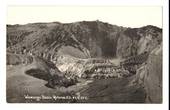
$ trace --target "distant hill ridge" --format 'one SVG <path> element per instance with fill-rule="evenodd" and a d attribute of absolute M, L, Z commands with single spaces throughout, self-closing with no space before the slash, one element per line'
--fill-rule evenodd
<path fill-rule="evenodd" d="M 150 25 L 139 28 L 128 28 L 120 26 L 112 25 L 111 24 L 102 22 L 97 20 L 98 21 L 86 21 L 71 23 L 61 23 L 57 22 L 47 23 L 32 23 L 24 25 L 7 25 L 7 51 L 14 53 L 19 53 L 23 52 L 45 56 L 50 58 L 59 55 L 67 54 L 75 57 L 84 58 L 112 58 L 119 57 L 124 58 L 140 54 L 144 52 L 149 52 L 162 42 L 162 29 L 155 26 Z"/>

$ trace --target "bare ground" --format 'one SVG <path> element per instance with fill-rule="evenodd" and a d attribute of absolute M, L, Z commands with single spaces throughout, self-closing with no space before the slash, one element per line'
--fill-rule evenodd
<path fill-rule="evenodd" d="M 109 78 L 111 79 L 97 79 L 92 81 L 90 80 L 81 80 L 77 85 L 71 86 L 67 88 L 62 87 L 60 88 L 52 89 L 45 86 L 47 82 L 47 81 L 30 76 L 24 73 L 26 71 L 32 68 L 36 67 L 36 64 L 34 60 L 34 62 L 28 65 L 8 66 L 7 67 L 7 102 L 12 103 L 41 103 L 39 102 L 48 103 L 76 103 L 74 102 L 81 103 L 144 103 L 145 99 L 145 92 L 143 88 L 141 86 L 137 85 L 131 85 L 129 84 L 133 79 L 134 76 L 127 78 L 115 79 Z M 86 100 L 68 99 L 69 100 L 64 99 L 60 99 L 56 100 L 50 98 L 38 100 L 38 96 L 49 96 L 49 97 L 56 96 L 69 96 L 73 97 L 82 96 L 87 98 Z M 32 99 L 27 99 L 24 97 L 25 95 L 35 97 Z"/>

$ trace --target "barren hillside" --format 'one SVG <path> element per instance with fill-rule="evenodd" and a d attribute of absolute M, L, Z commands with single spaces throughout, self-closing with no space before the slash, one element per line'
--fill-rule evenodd
<path fill-rule="evenodd" d="M 149 25 L 137 28 L 123 27 L 99 21 L 81 21 L 83 22 L 67 23 L 52 22 L 50 23 L 33 23 L 22 25 L 7 25 L 7 102 L 43 102 L 78 103 L 161 103 L 162 87 L 162 35 L 162 29 Z M 34 100 L 25 99 L 24 95 L 37 96 L 43 100 L 34 99 Z M 58 97 L 67 96 L 68 99 L 55 99 L 56 97 L 50 98 L 52 96 L 58 96 Z M 49 99 L 45 100 L 42 99 L 42 95 L 48 95 Z M 82 97 L 82 100 L 76 99 Z"/>

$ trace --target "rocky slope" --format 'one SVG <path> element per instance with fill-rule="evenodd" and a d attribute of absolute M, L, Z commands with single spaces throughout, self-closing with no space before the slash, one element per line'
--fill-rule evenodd
<path fill-rule="evenodd" d="M 147 66 L 147 71 L 148 69 L 147 73 L 148 72 L 144 80 L 144 83 L 147 94 L 147 101 L 151 103 L 161 103 L 162 101 L 162 78 L 163 74 L 162 63 L 162 46 L 160 45 L 152 51 L 148 59 Z"/>
<path fill-rule="evenodd" d="M 13 98 L 9 98 L 10 101 L 16 98 L 14 94 L 10 92 L 10 89 L 15 89 L 16 86 L 22 82 L 30 84 L 31 85 L 25 87 L 29 89 L 32 84 L 31 80 L 35 81 L 37 86 L 36 87 L 32 86 L 33 89 L 33 93 L 39 94 L 39 92 L 34 90 L 39 86 L 43 86 L 43 90 L 48 89 L 51 84 L 56 91 L 55 85 L 61 85 L 72 82 L 70 78 L 75 78 L 79 77 L 81 80 L 90 80 L 88 78 L 81 79 L 84 73 L 90 74 L 90 77 L 98 77 L 91 80 L 94 80 L 89 84 L 80 83 L 86 86 L 81 86 L 78 91 L 74 91 L 74 94 L 86 96 L 90 99 L 82 102 L 103 102 L 126 103 L 142 103 L 146 102 L 153 103 L 160 103 L 162 95 L 162 47 L 161 49 L 162 41 L 162 29 L 150 25 L 139 28 L 129 28 L 113 25 L 99 21 L 83 21 L 81 22 L 69 23 L 65 24 L 57 22 L 47 23 L 37 23 L 22 25 L 7 25 L 7 65 L 13 65 L 11 66 L 7 66 L 7 93 Z M 72 86 L 68 87 L 72 90 L 78 87 L 76 82 L 72 88 Z M 48 82 L 48 87 L 44 87 L 44 83 Z M 20 76 L 26 78 L 26 80 L 21 80 Z M 16 78 L 19 82 L 12 83 Z M 39 81 L 43 80 L 43 83 L 37 84 Z M 16 91 L 20 94 L 19 89 L 13 91 Z M 38 81 L 33 79 L 38 77 Z M 104 78 L 98 79 L 99 76 Z M 33 76 L 33 78 L 27 76 Z M 19 70 L 20 67 L 22 71 Z M 96 75 L 90 73 L 95 73 Z"/>
<path fill-rule="evenodd" d="M 140 28 L 129 28 L 121 27 L 113 25 L 99 21 L 84 21 L 80 22 L 64 24 L 56 22 L 50 23 L 37 23 L 22 25 L 7 25 L 7 51 L 11 52 L 20 53 L 24 52 L 34 54 L 48 58 L 53 58 L 57 55 L 68 54 L 75 57 L 84 58 L 97 57 L 108 58 L 119 57 L 123 58 L 135 55 L 140 54 L 146 51 L 150 51 L 162 42 L 162 29 L 157 27 L 148 25 Z"/>
<path fill-rule="evenodd" d="M 140 66 L 137 70 L 136 74 L 136 78 L 133 79 L 135 80 L 133 80 L 135 83 L 144 87 L 146 91 L 146 102 L 151 103 L 161 103 L 162 101 L 162 78 L 163 74 L 162 69 L 162 45 L 159 45 L 150 53 L 147 61 L 141 65 Z"/>

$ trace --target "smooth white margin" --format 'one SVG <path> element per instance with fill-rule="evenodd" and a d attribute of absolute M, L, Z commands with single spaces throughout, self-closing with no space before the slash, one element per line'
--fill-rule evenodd
<path fill-rule="evenodd" d="M 169 0 L 0 0 L 0 109 L 3 110 L 33 110 L 37 109 L 42 110 L 85 110 L 89 109 L 94 110 L 168 110 L 169 92 L 169 25 L 168 6 L 169 8 L 168 1 Z M 6 101 L 6 18 L 7 12 L 6 14 L 6 9 L 8 5 L 83 5 L 102 6 L 100 5 L 108 6 L 106 5 L 113 6 L 162 6 L 163 8 L 163 103 L 161 104 L 8 104 Z"/>

